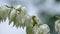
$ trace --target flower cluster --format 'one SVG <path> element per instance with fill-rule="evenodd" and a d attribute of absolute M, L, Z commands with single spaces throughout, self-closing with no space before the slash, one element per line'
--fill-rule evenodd
<path fill-rule="evenodd" d="M 10 6 L 7 6 L 5 5 L 5 6 L 0 7 L 0 21 L 6 20 L 6 17 L 8 17 L 9 20 L 9 26 L 11 23 L 13 23 L 13 26 L 16 26 L 18 28 L 18 27 L 22 27 L 23 28 L 26 27 L 26 32 L 27 32 L 27 34 L 50 34 L 50 29 L 49 26 L 47 24 L 43 24 L 41 21 L 38 20 L 38 18 L 36 18 L 36 16 L 29 16 L 29 15 L 27 15 L 27 11 L 25 7 L 22 7 L 21 5 L 18 5 L 16 8 L 12 7 L 12 6 L 10 7 Z M 56 25 L 56 28 L 57 26 L 60 27 L 57 25 L 58 23 L 55 24 Z M 59 24 L 60 25 L 60 24 Z M 57 29 L 57 28 L 56 29 Z M 58 31 L 58 30 L 57 31 Z"/>

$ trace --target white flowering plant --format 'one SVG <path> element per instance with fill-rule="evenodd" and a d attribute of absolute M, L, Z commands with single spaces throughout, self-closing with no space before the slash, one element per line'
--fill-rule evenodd
<path fill-rule="evenodd" d="M 13 6 L 9 6 L 5 5 L 1 7 L 0 8 L 0 21 L 2 21 L 2 22 L 6 20 L 7 17 L 9 20 L 9 26 L 12 22 L 14 27 L 15 25 L 18 29 L 18 27 L 22 27 L 24 29 L 25 26 L 26 28 L 26 30 L 27 34 L 50 34 L 50 29 L 48 25 L 47 24 L 43 24 L 37 17 L 37 16 L 32 15 L 34 16 L 29 16 L 27 13 L 27 9 L 26 8 L 21 6 L 22 5 L 18 5 L 15 9 Z M 59 31 L 57 29 L 56 27 L 56 31 Z"/>

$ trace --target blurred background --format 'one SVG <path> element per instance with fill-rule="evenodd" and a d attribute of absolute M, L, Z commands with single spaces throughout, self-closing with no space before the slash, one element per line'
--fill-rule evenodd
<path fill-rule="evenodd" d="M 39 17 L 42 22 L 48 24 L 50 28 L 51 32 L 50 30 L 51 34 L 57 34 L 57 33 L 54 28 L 55 24 L 54 26 L 56 20 L 59 19 L 54 16 L 60 16 L 60 0 L 0 0 L 0 7 L 4 5 L 8 5 L 16 7 L 18 5 L 22 5 L 22 6 L 27 8 L 29 16 L 30 15 L 35 15 Z M 11 25 L 8 25 L 8 21 L 7 19 L 5 23 L 1 23 L 0 26 L 0 34 L 26 34 L 26 29 L 25 27 L 23 31 L 22 27 L 21 29 L 19 28 L 18 30 L 16 27 L 12 27 L 12 23 Z"/>

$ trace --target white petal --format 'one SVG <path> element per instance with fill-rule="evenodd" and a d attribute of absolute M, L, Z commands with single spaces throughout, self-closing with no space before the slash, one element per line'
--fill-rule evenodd
<path fill-rule="evenodd" d="M 22 23 L 21 25 L 22 21 L 21 20 L 21 16 L 19 15 L 16 16 L 17 26 L 18 24 L 21 28 Z"/>
<path fill-rule="evenodd" d="M 23 15 L 26 15 L 27 13 L 27 9 L 24 7 L 22 7 L 22 11 Z"/>
<path fill-rule="evenodd" d="M 16 8 L 16 10 L 20 10 L 22 6 L 20 5 L 19 4 Z"/>
<path fill-rule="evenodd" d="M 16 11 L 17 10 L 13 9 L 10 14 L 9 19 L 9 23 L 11 23 L 15 18 L 13 17 L 16 17 Z"/>
<path fill-rule="evenodd" d="M 11 24 L 12 20 L 14 22 L 13 27 L 15 24 L 18 29 L 19 26 L 23 28 L 25 27 L 25 24 L 26 12 L 23 11 L 26 11 L 21 9 L 23 8 L 19 5 L 18 4 L 17 8 L 12 10 L 9 18 Z M 19 12 L 19 10 L 20 10 L 20 11 Z"/>
<path fill-rule="evenodd" d="M 5 20 L 7 18 L 9 11 L 10 13 L 10 8 L 5 7 L 7 6 L 4 6 L 0 7 L 0 20 Z"/>

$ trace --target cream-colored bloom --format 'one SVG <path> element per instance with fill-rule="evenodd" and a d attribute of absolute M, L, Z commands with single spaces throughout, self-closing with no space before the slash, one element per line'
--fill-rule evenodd
<path fill-rule="evenodd" d="M 58 33 L 60 30 L 60 19 L 58 19 L 55 23 L 55 29 Z"/>
<path fill-rule="evenodd" d="M 13 27 L 14 25 L 18 28 L 19 27 L 23 27 L 24 28 L 25 27 L 25 23 L 26 15 L 27 15 L 25 10 L 26 9 L 19 6 L 21 5 L 17 6 L 18 7 L 14 9 L 14 7 L 10 14 L 9 19 L 10 23 L 9 21 L 10 24 L 13 20 Z"/>
<path fill-rule="evenodd" d="M 16 25 L 20 25 L 19 26 L 24 28 L 25 24 L 24 26 L 25 22 L 25 18 L 27 17 L 22 14 L 24 13 L 21 14 L 22 13 L 17 14 L 16 19 L 16 20 L 18 24 Z"/>
<path fill-rule="evenodd" d="M 50 29 L 48 25 L 46 24 L 42 24 L 44 25 L 39 25 L 41 26 L 37 29 L 36 34 L 50 34 L 49 31 L 50 33 Z"/>
<path fill-rule="evenodd" d="M 1 21 L 6 20 L 7 17 L 10 11 L 10 7 L 9 9 L 5 4 L 4 6 L 0 7 L 0 19 Z"/>

